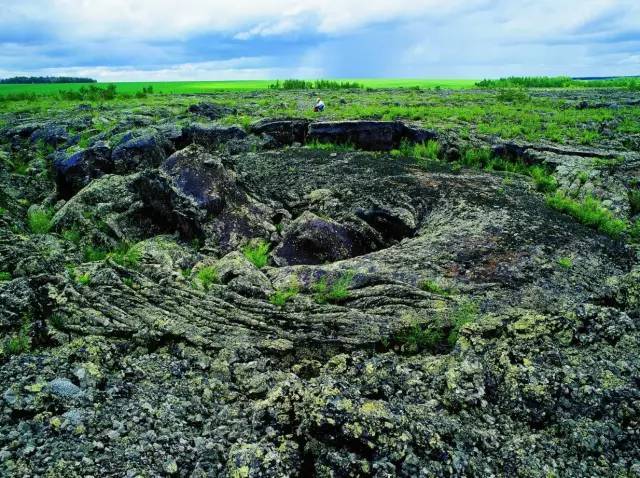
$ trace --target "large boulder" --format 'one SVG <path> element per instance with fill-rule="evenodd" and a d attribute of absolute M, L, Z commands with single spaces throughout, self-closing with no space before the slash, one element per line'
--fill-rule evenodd
<path fill-rule="evenodd" d="M 151 133 L 147 133 L 140 136 L 131 138 L 125 137 L 125 141 L 122 142 L 113 149 L 112 158 L 114 172 L 118 174 L 125 174 L 145 169 L 158 167 L 165 158 L 172 148 L 169 142 L 163 137 L 157 134 Z"/>
<path fill-rule="evenodd" d="M 111 149 L 103 142 L 99 142 L 89 148 L 70 155 L 63 153 L 58 154 L 54 160 L 53 166 L 58 194 L 61 197 L 67 199 L 71 197 L 87 185 L 94 179 L 106 174 L 113 172 L 113 164 L 111 160 Z"/>
<path fill-rule="evenodd" d="M 202 224 L 206 216 L 206 212 L 198 208 L 191 198 L 185 196 L 173 188 L 171 180 L 156 171 L 150 170 L 126 176 L 106 175 L 92 182 L 67 202 L 52 218 L 52 227 L 57 230 L 70 229 L 80 230 L 97 242 L 108 242 L 112 240 L 134 242 L 160 234 L 178 233 L 185 239 L 202 236 Z"/>
<path fill-rule="evenodd" d="M 182 129 L 182 137 L 176 141 L 176 146 L 179 150 L 192 143 L 198 144 L 205 147 L 213 149 L 224 143 L 234 140 L 241 140 L 246 138 L 247 134 L 244 130 L 237 126 L 223 126 L 199 124 L 193 124 Z"/>
<path fill-rule="evenodd" d="M 189 112 L 200 116 L 203 116 L 211 120 L 216 120 L 228 115 L 233 114 L 237 111 L 231 108 L 216 104 L 207 102 L 201 102 L 201 103 L 190 105 L 188 109 Z"/>
<path fill-rule="evenodd" d="M 161 170 L 171 178 L 176 189 L 193 200 L 198 207 L 204 209 L 211 214 L 219 214 L 225 205 L 225 194 L 235 194 L 235 185 L 233 179 L 227 172 L 220 159 L 206 152 L 201 146 L 193 145 L 173 154 L 161 166 Z"/>
<path fill-rule="evenodd" d="M 325 143 L 350 144 L 360 149 L 367 150 L 390 150 L 398 147 L 403 139 L 412 142 L 421 142 L 431 139 L 435 139 L 435 134 L 426 130 L 422 130 L 406 126 L 404 123 L 396 121 L 336 121 L 311 123 L 308 129 L 307 142 L 315 141 Z"/>
<path fill-rule="evenodd" d="M 332 220 L 319 217 L 312 213 L 306 212 L 293 221 L 285 233 L 282 242 L 273 252 L 274 261 L 278 266 L 305 264 L 321 264 L 345 259 L 365 254 L 375 249 L 375 243 L 363 233 L 348 225 L 343 225 Z"/>
<path fill-rule="evenodd" d="M 267 135 L 275 140 L 276 145 L 290 145 L 296 142 L 303 144 L 306 142 L 307 133 L 310 121 L 305 119 L 264 119 L 254 123 L 251 127 L 251 133 L 258 135 Z"/>
<path fill-rule="evenodd" d="M 66 143 L 69 139 L 69 135 L 63 126 L 55 124 L 48 124 L 38 129 L 31 134 L 29 139 L 33 143 L 41 142 L 51 147 L 55 148 Z"/>

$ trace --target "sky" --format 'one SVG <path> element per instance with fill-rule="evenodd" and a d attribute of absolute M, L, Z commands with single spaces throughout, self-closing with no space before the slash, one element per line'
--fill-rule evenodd
<path fill-rule="evenodd" d="M 516 75 L 548 75 L 595 76 L 640 75 L 640 0 L 224 0 L 0 0 L 0 78 L 17 75 L 75 76 L 92 77 L 102 81 L 157 81 L 304 78 L 488 78 Z"/>

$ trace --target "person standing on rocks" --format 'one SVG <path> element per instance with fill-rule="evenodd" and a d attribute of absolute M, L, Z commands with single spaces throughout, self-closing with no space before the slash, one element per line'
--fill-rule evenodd
<path fill-rule="evenodd" d="M 316 103 L 314 107 L 314 112 L 321 112 L 324 110 L 325 106 L 324 102 L 322 101 L 320 97 L 318 97 Z"/>

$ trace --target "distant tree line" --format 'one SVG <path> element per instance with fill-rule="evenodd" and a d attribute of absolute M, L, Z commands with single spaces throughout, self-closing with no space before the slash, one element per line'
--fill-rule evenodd
<path fill-rule="evenodd" d="M 278 79 L 276 82 L 269 85 L 269 89 L 299 90 L 304 89 L 332 90 L 351 89 L 356 89 L 363 88 L 362 84 L 355 82 L 351 82 L 345 81 L 341 82 L 332 80 L 320 80 L 310 81 L 294 79 L 288 79 L 281 82 Z"/>
<path fill-rule="evenodd" d="M 568 88 L 572 87 L 589 88 L 612 88 L 610 87 L 625 88 L 634 91 L 640 91 L 640 78 L 636 77 L 623 77 L 592 79 L 580 79 L 563 76 L 557 77 L 511 77 L 496 79 L 486 79 L 477 83 L 476 86 L 483 88 Z"/>
<path fill-rule="evenodd" d="M 61 76 L 55 77 L 36 77 L 32 76 L 28 77 L 24 76 L 13 77 L 4 79 L 0 79 L 0 84 L 47 84 L 70 83 L 97 83 L 97 80 L 89 78 L 73 77 L 65 77 Z"/>

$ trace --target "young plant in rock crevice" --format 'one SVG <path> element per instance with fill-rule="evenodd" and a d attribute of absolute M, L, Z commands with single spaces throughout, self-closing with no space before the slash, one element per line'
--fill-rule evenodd
<path fill-rule="evenodd" d="M 266 266 L 268 261 L 269 245 L 268 243 L 262 240 L 254 240 L 242 249 L 242 252 L 245 257 L 259 269 L 260 269 Z"/>
<path fill-rule="evenodd" d="M 195 279 L 206 291 L 210 290 L 212 285 L 219 283 L 219 275 L 218 271 L 215 267 L 211 266 L 206 266 L 201 268 L 197 271 L 195 275 Z"/>
<path fill-rule="evenodd" d="M 271 304 L 281 308 L 288 302 L 298 295 L 299 291 L 299 284 L 297 278 L 293 278 L 286 287 L 280 289 L 276 289 L 274 293 L 270 296 L 270 300 Z"/>
<path fill-rule="evenodd" d="M 347 299 L 350 294 L 349 289 L 355 274 L 352 272 L 346 272 L 333 282 L 329 284 L 326 276 L 322 278 L 312 286 L 315 301 L 320 304 L 329 303 L 338 303 Z"/>

